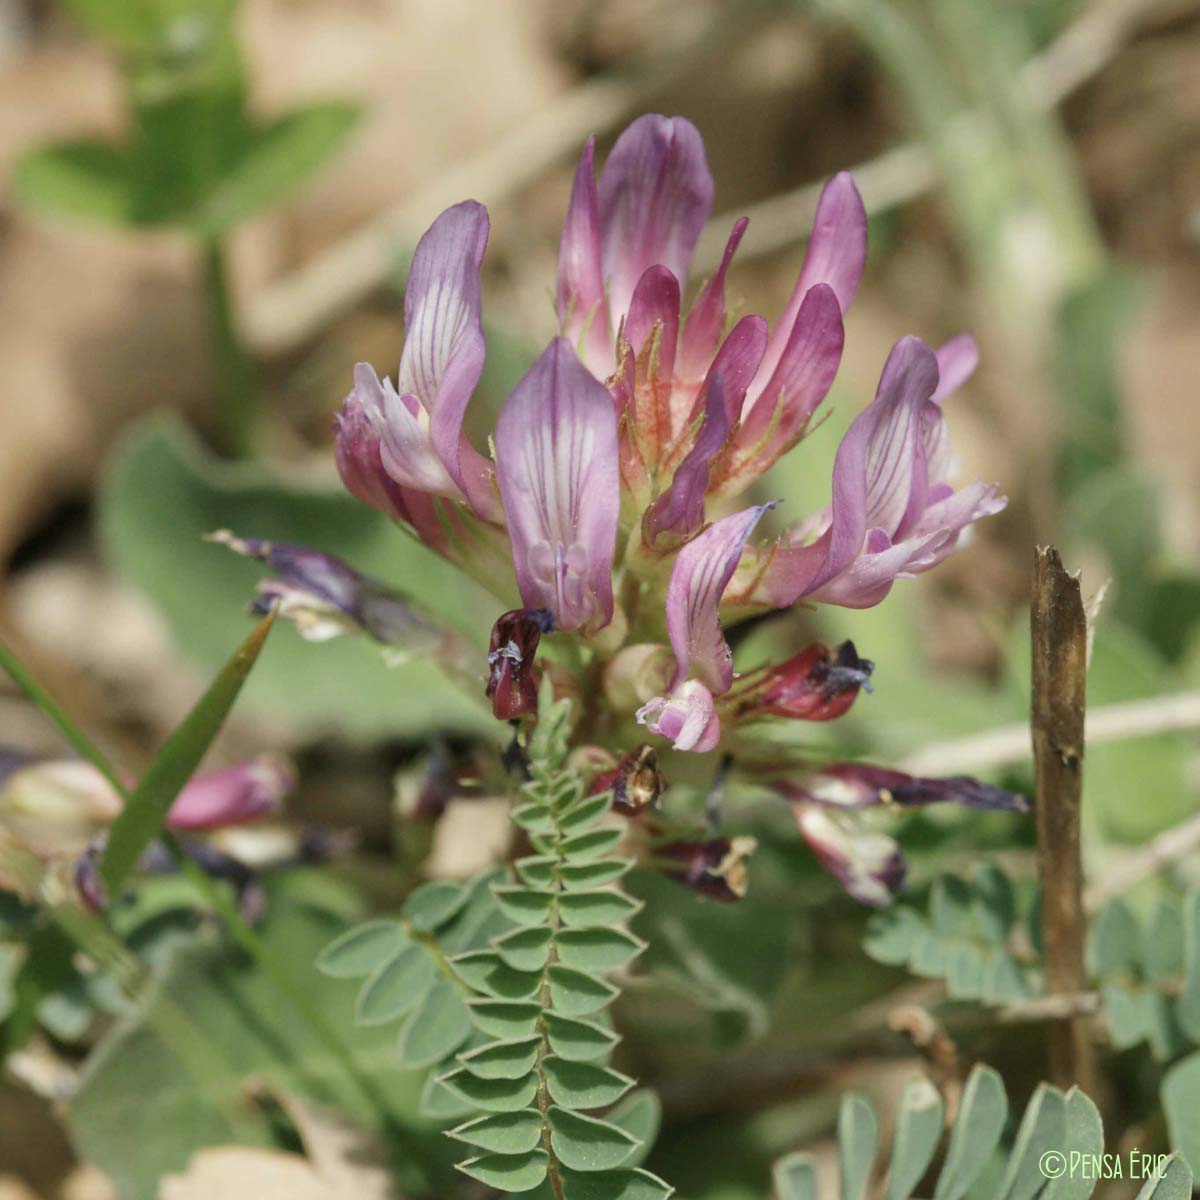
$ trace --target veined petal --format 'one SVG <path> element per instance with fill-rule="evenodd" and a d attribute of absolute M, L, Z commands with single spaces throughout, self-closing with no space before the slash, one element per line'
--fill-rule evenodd
<path fill-rule="evenodd" d="M 826 283 L 834 290 L 842 314 L 848 311 L 861 279 L 866 257 L 867 217 L 861 198 L 850 174 L 842 171 L 826 184 L 819 199 L 805 261 L 790 299 L 771 337 L 758 377 L 764 384 L 774 373 L 787 345 L 802 304 L 809 290 L 818 283 Z"/>
<path fill-rule="evenodd" d="M 921 340 L 909 336 L 896 344 L 885 366 L 874 402 L 856 421 L 846 439 L 853 437 L 861 421 L 860 436 L 864 437 L 865 517 L 868 527 L 884 529 L 895 541 L 906 534 L 926 506 L 927 482 L 922 425 L 923 412 L 938 384 L 936 356 Z"/>
<path fill-rule="evenodd" d="M 669 637 L 676 659 L 675 688 L 691 674 L 704 683 L 711 692 L 719 694 L 729 690 L 733 676 L 732 656 L 719 622 L 718 609 L 721 597 L 735 570 L 746 540 L 762 516 L 773 504 L 751 507 L 718 521 L 679 550 L 666 594 L 666 617 Z"/>
<path fill-rule="evenodd" d="M 832 514 L 825 561 L 817 576 L 806 585 L 809 593 L 850 565 L 863 549 L 868 530 L 876 527 L 893 539 L 911 516 L 917 515 L 925 497 L 923 449 L 920 438 L 920 411 L 937 385 L 936 358 L 919 339 L 909 337 L 896 344 L 884 368 L 874 402 L 856 418 L 839 446 L 834 463 Z"/>
<path fill-rule="evenodd" d="M 725 444 L 731 427 L 737 422 L 749 384 L 766 345 L 766 327 L 762 317 L 748 316 L 739 321 L 726 339 L 711 366 L 701 390 L 705 408 L 704 420 L 693 447 L 677 468 L 668 489 L 657 498 L 644 517 L 643 534 L 651 546 L 665 533 L 687 538 L 702 527 L 705 514 L 705 496 L 709 486 L 710 464 Z"/>
<path fill-rule="evenodd" d="M 449 477 L 481 516 L 497 516 L 498 506 L 491 483 L 491 464 L 467 442 L 463 427 L 466 408 L 482 371 L 485 353 L 480 272 L 490 230 L 486 209 L 475 201 L 465 201 L 444 211 L 421 239 L 414 254 L 405 297 L 406 338 L 395 389 L 403 407 L 416 416 L 403 399 L 411 395 L 428 414 L 428 436 Z M 394 434 L 404 444 L 409 432 L 397 404 L 386 404 L 385 411 L 390 427 L 394 416 L 400 422 Z"/>
<path fill-rule="evenodd" d="M 748 464 L 753 475 L 762 473 L 797 441 L 836 377 L 844 342 L 842 312 L 832 287 L 819 282 L 807 292 L 794 322 L 791 333 L 771 377 L 764 386 L 750 393 L 735 442 L 738 453 L 731 459 L 728 470 L 736 474 L 738 467 Z"/>
<path fill-rule="evenodd" d="M 685 324 L 680 351 L 680 374 L 686 380 L 693 380 L 702 376 L 711 361 L 724 329 L 726 311 L 724 293 L 726 273 L 749 222 L 744 216 L 735 223 L 717 270 L 691 307 Z"/>
<path fill-rule="evenodd" d="M 497 474 L 513 550 L 514 566 L 523 602 L 528 609 L 549 609 L 558 628 L 569 631 L 585 626 L 591 633 L 607 624 L 613 614 L 612 569 L 620 502 L 616 418 L 609 392 L 584 368 L 567 339 L 557 338 L 547 348 L 510 394 L 499 416 L 496 431 Z"/>
<path fill-rule="evenodd" d="M 446 531 L 434 508 L 436 501 L 430 494 L 400 485 L 385 470 L 382 458 L 383 413 L 378 401 L 383 389 L 370 386 L 369 381 L 365 390 L 356 387 L 346 399 L 335 421 L 335 458 L 339 473 L 346 487 L 356 498 L 392 518 L 408 522 L 426 543 L 442 554 L 450 548 Z"/>
<path fill-rule="evenodd" d="M 192 778 L 172 805 L 165 820 L 169 828 L 184 831 L 211 830 L 261 819 L 276 813 L 283 798 L 295 787 L 295 772 L 291 766 L 278 758 L 266 756 L 221 770 L 200 774 Z"/>
<path fill-rule="evenodd" d="M 428 415 L 412 395 L 399 396 L 389 379 L 380 381 L 370 364 L 358 363 L 354 370 L 355 397 L 365 410 L 377 410 L 382 413 L 380 455 L 385 471 L 398 484 L 405 488 L 455 499 L 463 499 L 463 493 L 447 471 L 431 440 Z"/>
<path fill-rule="evenodd" d="M 557 276 L 556 303 L 563 334 L 576 346 L 582 360 L 599 380 L 605 380 L 614 368 L 614 346 L 601 262 L 601 242 L 597 192 L 594 170 L 594 137 L 588 139 L 576 173 L 560 243 Z"/>
<path fill-rule="evenodd" d="M 655 733 L 671 741 L 675 749 L 683 751 L 706 752 L 716 747 L 719 741 L 721 729 L 712 694 L 704 684 L 694 680 L 688 680 L 673 688 L 669 695 L 652 698 L 635 714 L 638 722 L 647 726 Z"/>
<path fill-rule="evenodd" d="M 683 286 L 695 245 L 711 210 L 713 185 L 699 132 L 688 120 L 647 114 L 634 121 L 618 138 L 601 173 L 597 195 L 601 242 L 602 275 L 608 286 L 610 317 L 615 326 L 626 313 L 637 281 L 649 266 L 664 265 Z"/>
<path fill-rule="evenodd" d="M 938 385 L 923 413 L 923 435 L 928 478 L 931 485 L 946 481 L 955 473 L 956 465 L 950 443 L 949 434 L 941 408 L 943 401 L 967 380 L 975 372 L 979 357 L 977 347 L 971 335 L 961 335 L 947 342 L 936 351 L 939 374 Z"/>

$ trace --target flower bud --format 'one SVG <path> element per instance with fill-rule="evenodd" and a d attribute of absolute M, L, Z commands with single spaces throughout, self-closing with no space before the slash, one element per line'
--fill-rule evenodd
<path fill-rule="evenodd" d="M 10 842 L 43 863 L 80 856 L 95 836 L 102 832 L 121 811 L 122 801 L 111 785 L 93 765 L 80 761 L 49 761 L 35 763 L 16 770 L 7 780 L 0 795 L 0 827 Z"/>
<path fill-rule="evenodd" d="M 282 759 L 266 755 L 260 758 L 223 769 L 195 776 L 184 788 L 169 810 L 165 823 L 172 829 L 182 831 L 207 831 L 258 820 L 278 812 L 281 801 L 295 787 L 296 777 L 293 767 Z"/>
<path fill-rule="evenodd" d="M 635 709 L 652 697 L 668 690 L 674 666 L 674 658 L 668 646 L 656 643 L 637 643 L 621 649 L 604 670 L 604 686 L 606 699 L 616 711 Z"/>
<path fill-rule="evenodd" d="M 488 656 L 489 676 L 485 694 L 491 701 L 496 719 L 508 720 L 537 711 L 538 676 L 535 669 L 534 660 L 541 636 L 554 628 L 553 618 L 546 609 L 522 609 L 507 612 L 497 619 L 491 633 Z"/>

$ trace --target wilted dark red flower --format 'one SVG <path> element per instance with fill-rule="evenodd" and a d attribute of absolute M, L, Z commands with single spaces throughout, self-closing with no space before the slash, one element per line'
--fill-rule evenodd
<path fill-rule="evenodd" d="M 834 652 L 822 643 L 814 643 L 782 663 L 769 669 L 755 692 L 754 709 L 760 712 L 777 716 L 816 721 L 832 720 L 842 715 L 851 707 L 861 687 L 870 690 L 869 678 L 874 668 L 874 662 L 859 657 L 852 641 L 844 641 Z"/>
<path fill-rule="evenodd" d="M 497 619 L 491 633 L 488 656 L 489 678 L 485 693 L 492 702 L 494 715 L 502 721 L 537 711 L 538 678 L 534 668 L 534 659 L 542 634 L 554 629 L 553 617 L 546 609 L 523 609 L 506 612 Z"/>
<path fill-rule="evenodd" d="M 596 776 L 589 792 L 594 795 L 612 789 L 612 810 L 626 816 L 635 817 L 654 804 L 666 789 L 667 781 L 659 770 L 657 750 L 645 744 L 624 756 L 616 768 Z"/>
<path fill-rule="evenodd" d="M 748 886 L 746 860 L 757 848 L 757 840 L 747 835 L 732 838 L 718 837 L 703 841 L 679 841 L 656 847 L 655 854 L 659 860 L 674 860 L 680 864 L 678 868 L 663 864 L 664 873 L 669 877 L 712 899 L 730 903 L 745 898 Z"/>

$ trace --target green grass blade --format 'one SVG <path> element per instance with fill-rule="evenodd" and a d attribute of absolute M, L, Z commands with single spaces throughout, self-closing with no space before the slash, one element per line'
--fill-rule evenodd
<path fill-rule="evenodd" d="M 260 652 L 274 620 L 273 613 L 264 619 L 241 645 L 151 763 L 112 826 L 100 866 L 101 877 L 110 894 L 115 895 L 131 873 L 145 848 L 158 836 L 171 805 L 198 766 L 222 726 Z"/>

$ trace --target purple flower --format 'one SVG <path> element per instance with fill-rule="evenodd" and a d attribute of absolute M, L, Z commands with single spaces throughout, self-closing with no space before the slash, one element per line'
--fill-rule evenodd
<path fill-rule="evenodd" d="M 843 172 L 832 178 L 822 191 L 804 264 L 787 306 L 773 331 L 748 391 L 738 427 L 716 473 L 714 489 L 727 494 L 740 491 L 799 441 L 837 374 L 844 342 L 842 317 L 852 302 L 862 276 L 866 257 L 867 220 L 864 206 L 850 174 Z"/>
<path fill-rule="evenodd" d="M 514 566 L 521 595 L 527 608 L 549 610 L 558 629 L 594 632 L 608 624 L 613 614 L 612 573 L 620 503 L 616 421 L 610 396 L 579 361 L 568 340 L 555 339 L 508 396 L 497 423 L 495 438 L 500 491 L 512 545 Z"/>
<path fill-rule="evenodd" d="M 772 504 L 752 507 L 716 522 L 684 546 L 676 557 L 666 595 L 667 628 L 676 664 L 669 695 L 652 699 L 637 712 L 637 720 L 673 742 L 677 749 L 704 751 L 714 748 L 721 734 L 712 697 L 728 691 L 733 681 L 732 655 L 719 622 L 718 607 L 725 588 L 734 573 L 744 545 L 757 522 Z"/>
<path fill-rule="evenodd" d="M 405 300 L 406 339 L 395 385 L 387 378 L 381 382 L 372 367 L 361 362 L 355 369 L 354 388 L 345 402 L 338 428 L 338 464 L 349 489 L 383 511 L 396 510 L 407 517 L 411 492 L 466 501 L 479 516 L 491 519 L 499 514 L 490 463 L 469 444 L 463 429 L 466 408 L 482 371 L 486 347 L 482 324 L 480 270 L 490 228 L 485 208 L 474 201 L 465 201 L 444 211 L 417 244 L 408 281 Z M 396 497 L 388 480 L 403 489 Z"/>
<path fill-rule="evenodd" d="M 767 343 L 766 325 L 762 318 L 751 316 L 740 320 L 725 340 L 710 367 L 700 391 L 704 414 L 703 424 L 689 452 L 675 470 L 670 485 L 648 509 L 643 519 L 643 535 L 648 545 L 655 546 L 667 536 L 681 541 L 703 528 L 705 517 L 705 498 L 709 488 L 712 461 L 726 443 L 730 429 L 737 421 L 751 379 Z"/>
<path fill-rule="evenodd" d="M 307 640 L 324 641 L 348 632 L 363 632 L 385 645 L 435 644 L 441 635 L 437 627 L 419 615 L 403 595 L 368 577 L 362 575 L 337 558 L 317 550 L 261 539 L 239 537 L 224 529 L 207 535 L 206 540 L 225 545 L 236 553 L 265 563 L 276 576 L 259 582 L 256 610 L 265 612 L 278 603 L 280 614 L 293 622 Z"/>
<path fill-rule="evenodd" d="M 762 507 L 713 521 L 710 500 L 740 493 L 805 436 L 836 375 L 844 344 L 843 316 L 856 294 L 865 264 L 867 219 L 852 178 L 838 173 L 821 193 L 803 267 L 778 322 L 730 317 L 725 281 L 747 224 L 736 221 L 715 274 L 685 309 L 692 255 L 711 208 L 714 187 L 699 132 L 685 119 L 647 114 L 622 132 L 597 177 L 594 142 L 587 143 L 576 172 L 559 248 L 556 303 L 561 330 L 503 403 L 492 441 L 493 466 L 463 434 L 464 415 L 484 362 L 480 275 L 489 222 L 482 206 L 468 201 L 442 213 L 418 246 L 405 303 L 407 338 L 395 384 L 361 364 L 338 422 L 337 465 L 348 488 L 367 503 L 412 527 L 423 540 L 502 596 L 505 613 L 492 632 L 488 693 L 500 718 L 531 713 L 535 700 L 534 650 L 544 629 L 528 625 L 529 613 L 545 611 L 556 632 L 590 639 L 605 702 L 684 750 L 711 751 L 727 726 L 766 715 L 825 721 L 845 712 L 869 677 L 869 664 L 817 648 L 747 676 L 737 688 L 719 614 L 817 600 L 857 607 L 877 603 L 897 578 L 929 568 L 950 552 L 971 522 L 1003 507 L 994 487 L 950 488 L 953 463 L 940 405 L 976 364 L 974 343 L 960 337 L 935 354 L 913 338 L 899 343 L 885 368 L 876 399 L 854 423 L 836 455 L 831 508 L 769 546 L 747 546 Z M 315 560 L 265 589 L 301 617 L 313 637 L 370 624 L 363 602 L 380 594 L 358 576 L 323 589 L 310 586 Z M 659 671 L 663 617 L 675 670 Z M 508 595 L 510 554 L 521 606 Z"/>
<path fill-rule="evenodd" d="M 903 338 L 888 357 L 874 402 L 858 416 L 841 442 L 835 461 L 832 505 L 819 536 L 809 544 L 795 544 L 801 533 L 771 549 L 765 569 L 755 564 L 756 582 L 747 599 L 785 608 L 802 597 L 855 608 L 874 606 L 886 596 L 896 578 L 912 576 L 937 564 L 953 550 L 967 526 L 1002 509 L 1006 502 L 995 485 L 971 484 L 956 492 L 946 480 L 952 465 L 941 401 L 970 371 L 975 351 L 970 339 L 955 339 L 939 353 L 948 377 L 942 385 L 938 356 L 917 338 Z"/>

